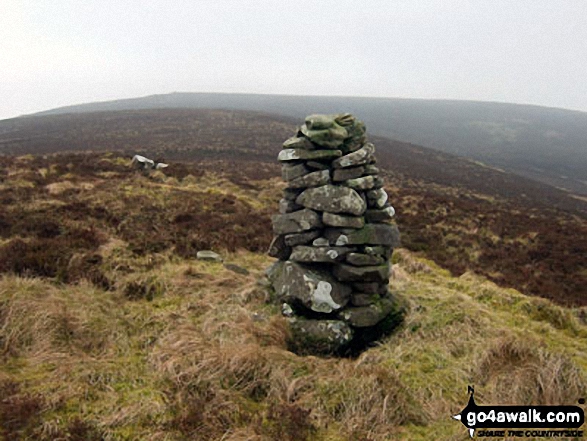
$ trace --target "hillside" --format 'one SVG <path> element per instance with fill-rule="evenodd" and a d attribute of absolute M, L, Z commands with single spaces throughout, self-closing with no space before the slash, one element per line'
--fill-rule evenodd
<path fill-rule="evenodd" d="M 311 113 L 334 113 L 345 111 L 352 113 L 369 122 L 370 133 L 402 141 L 425 146 L 469 158 L 583 195 L 587 195 L 587 113 L 546 107 L 500 103 L 440 100 L 428 100 L 376 98 L 298 96 L 227 94 L 176 93 L 124 100 L 71 106 L 42 112 L 48 114 L 158 108 L 204 108 L 250 110 L 293 117 L 298 120 Z"/>
<path fill-rule="evenodd" d="M 288 350 L 287 324 L 265 288 L 264 271 L 274 261 L 264 253 L 271 235 L 269 217 L 275 210 L 282 188 L 276 163 L 200 157 L 196 162 L 172 161 L 166 175 L 158 172 L 147 177 L 128 168 L 129 157 L 119 153 L 101 152 L 40 156 L 0 157 L 0 334 L 0 440 L 211 440 L 306 441 L 460 440 L 469 439 L 464 426 L 450 418 L 465 406 L 467 385 L 475 385 L 479 404 L 575 404 L 587 392 L 587 311 L 584 306 L 565 307 L 498 286 L 473 273 L 477 259 L 489 271 L 502 271 L 507 282 L 531 291 L 554 280 L 558 301 L 577 304 L 586 298 L 580 272 L 584 267 L 584 221 L 577 216 L 543 209 L 512 211 L 508 201 L 387 171 L 386 180 L 407 245 L 420 251 L 395 250 L 391 287 L 408 311 L 402 329 L 355 359 L 297 356 Z M 424 257 L 422 253 L 458 263 L 472 268 L 456 277 Z M 223 254 L 226 265 L 193 259 L 197 250 L 211 248 Z M 525 249 L 534 260 L 524 280 L 515 278 Z"/>
<path fill-rule="evenodd" d="M 0 215 L 0 235 L 5 238 L 32 235 L 44 240 L 60 241 L 59 234 L 45 238 L 44 228 L 59 232 L 61 224 L 71 217 L 87 216 L 99 230 L 116 231 L 133 249 L 143 253 L 158 252 L 176 245 L 184 257 L 189 257 L 200 247 L 225 246 L 226 233 L 221 226 L 237 230 L 229 241 L 235 246 L 255 251 L 264 251 L 270 240 L 269 215 L 277 210 L 278 193 L 257 212 L 242 206 L 237 213 L 222 214 L 226 208 L 220 201 L 209 201 L 205 206 L 217 207 L 196 215 L 184 207 L 191 207 L 198 214 L 198 199 L 187 204 L 179 198 L 185 195 L 179 189 L 153 213 L 152 202 L 144 195 L 125 199 L 128 208 L 119 204 L 120 187 L 128 176 L 127 161 L 133 153 L 141 153 L 173 162 L 166 173 L 175 179 L 219 173 L 226 176 L 217 184 L 237 192 L 241 189 L 262 189 L 253 181 L 275 178 L 281 173 L 275 159 L 281 144 L 295 129 L 292 121 L 249 112 L 186 110 L 165 110 L 49 116 L 19 120 L 11 142 L 4 144 L 6 151 L 18 154 L 33 152 L 120 150 L 111 158 L 89 154 L 17 159 L 0 157 L 0 183 L 4 210 Z M 561 304 L 584 305 L 586 300 L 587 211 L 585 203 L 551 187 L 495 170 L 449 155 L 408 144 L 375 138 L 380 164 L 386 175 L 387 189 L 398 212 L 397 218 L 404 246 L 411 250 L 422 252 L 455 275 L 474 271 L 503 286 L 512 287 L 523 292 L 552 299 Z M 99 195 L 114 195 L 117 204 L 111 205 L 108 198 L 92 200 L 93 194 L 77 187 L 87 179 L 95 179 L 101 185 Z M 48 198 L 61 200 L 55 210 L 35 203 L 45 200 L 52 184 L 65 185 L 65 192 Z M 233 224 L 254 222 L 257 228 L 247 235 Z M 53 222 L 51 227 L 34 226 L 37 219 Z M 47 273 L 53 277 L 66 268 L 57 266 Z M 5 253 L 12 254 L 12 245 L 4 245 Z M 143 235 L 142 231 L 159 233 Z M 202 236 L 202 228 L 210 229 Z"/>

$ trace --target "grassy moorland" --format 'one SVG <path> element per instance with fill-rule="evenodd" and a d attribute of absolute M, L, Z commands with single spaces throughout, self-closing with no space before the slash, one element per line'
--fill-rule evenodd
<path fill-rule="evenodd" d="M 585 172 L 587 168 L 587 113 L 556 108 L 506 103 L 447 100 L 347 97 L 198 93 L 173 93 L 136 98 L 77 105 L 41 112 L 45 114 L 82 113 L 101 111 L 178 108 L 206 108 L 256 111 L 289 116 L 298 120 L 311 113 L 330 113 L 349 112 L 359 116 L 368 122 L 371 133 L 428 147 L 480 161 L 548 184 L 567 189 L 581 196 L 587 196 L 587 184 Z"/>
<path fill-rule="evenodd" d="M 503 241 L 488 222 L 475 228 L 489 228 L 485 233 L 473 234 L 475 215 L 461 207 L 500 203 L 490 198 L 462 199 L 447 187 L 397 180 L 392 173 L 387 180 L 400 214 L 397 221 L 414 224 L 404 236 L 412 247 L 424 247 L 417 253 L 402 249 L 395 252 L 392 288 L 407 308 L 406 321 L 398 332 L 354 359 L 322 358 L 296 355 L 287 350 L 287 327 L 263 284 L 264 271 L 273 261 L 263 253 L 270 238 L 269 214 L 275 211 L 281 188 L 275 165 L 205 161 L 195 164 L 172 164 L 166 175 L 157 172 L 147 177 L 129 170 L 127 157 L 112 153 L 2 158 L 0 233 L 0 435 L 4 440 L 362 440 L 468 440 L 465 428 L 449 417 L 464 408 L 468 383 L 476 386 L 478 403 L 521 404 L 574 404 L 587 393 L 587 312 L 584 307 L 559 306 L 549 300 L 499 287 L 468 269 L 457 278 L 421 255 L 434 252 L 433 237 L 445 238 L 450 249 L 448 228 L 471 241 L 472 252 L 482 254 L 484 242 L 474 238 Z M 461 229 L 445 215 L 419 229 L 417 219 L 434 215 L 438 205 L 426 206 L 430 198 L 442 198 L 458 219 L 467 216 Z M 212 248 L 224 254 L 225 260 L 248 270 L 248 274 L 236 273 L 221 264 L 194 260 L 196 250 Z"/>
<path fill-rule="evenodd" d="M 548 298 L 565 305 L 581 305 L 587 303 L 587 203 L 555 188 L 456 157 L 421 147 L 374 137 L 380 166 L 384 171 L 405 248 L 422 253 L 456 275 L 472 270 L 505 287 L 512 287 L 524 293 Z M 136 250 L 143 247 L 146 253 L 168 248 L 189 231 L 190 239 L 177 242 L 177 252 L 186 257 L 197 247 L 222 246 L 226 243 L 254 251 L 260 251 L 270 240 L 269 215 L 276 210 L 278 195 L 259 212 L 248 212 L 245 206 L 225 204 L 220 197 L 207 201 L 205 215 L 197 210 L 200 201 L 195 197 L 185 199 L 185 190 L 175 190 L 156 202 L 147 194 L 124 195 L 123 204 L 117 184 L 117 174 L 125 170 L 122 162 L 115 164 L 105 161 L 95 170 L 97 160 L 88 155 L 51 158 L 35 157 L 23 166 L 12 165 L 12 159 L 0 157 L 0 179 L 10 174 L 10 181 L 4 184 L 5 212 L 0 213 L 0 224 L 11 225 L 2 237 L 18 236 L 20 227 L 27 229 L 26 223 L 40 217 L 57 225 L 69 216 L 86 217 L 97 226 L 116 232 Z M 69 152 L 111 152 L 128 157 L 135 153 L 174 162 L 167 174 L 180 180 L 187 175 L 226 174 L 218 190 L 232 198 L 234 187 L 249 188 L 255 180 L 275 178 L 272 187 L 278 185 L 279 168 L 275 159 L 283 140 L 292 134 L 298 121 L 256 113 L 215 110 L 170 109 L 45 116 L 14 120 L 13 127 L 0 135 L 0 152 L 13 154 Z M 23 211 L 20 203 L 28 198 L 39 199 L 39 192 L 57 180 L 74 187 L 79 179 L 96 180 L 99 194 L 107 194 L 118 202 L 110 207 L 91 192 L 76 200 L 80 189 L 72 188 L 54 196 L 66 203 L 56 211 L 42 210 Z M 246 239 L 240 230 L 233 232 L 228 243 L 222 240 L 225 233 L 220 226 L 228 225 L 231 232 L 242 216 L 250 217 L 258 228 Z M 15 188 L 20 180 L 34 183 L 33 188 Z M 54 233 L 54 237 L 37 237 L 49 243 L 64 240 Z M 77 169 L 70 180 L 67 176 L 68 166 Z M 249 246 L 248 240 L 257 241 L 254 249 Z M 223 212 L 229 205 L 234 212 Z M 200 231 L 212 228 L 205 236 Z M 144 230 L 158 234 L 142 234 Z"/>

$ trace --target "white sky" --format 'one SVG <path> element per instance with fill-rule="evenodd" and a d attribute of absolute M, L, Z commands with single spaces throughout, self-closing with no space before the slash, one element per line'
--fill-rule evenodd
<path fill-rule="evenodd" d="M 311 0 L 0 0 L 0 119 L 71 104 L 173 92 L 225 92 L 466 99 L 537 104 L 587 111 L 587 0 Z"/>

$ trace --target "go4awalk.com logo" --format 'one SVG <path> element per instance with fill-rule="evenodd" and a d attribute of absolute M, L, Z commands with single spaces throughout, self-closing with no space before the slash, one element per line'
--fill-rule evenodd
<path fill-rule="evenodd" d="M 468 386 L 469 401 L 466 407 L 458 414 L 452 417 L 460 421 L 468 430 L 471 438 L 476 434 L 475 430 L 480 429 L 477 433 L 478 437 L 507 437 L 548 438 L 579 438 L 583 436 L 583 430 L 578 430 L 584 423 L 584 412 L 581 407 L 569 405 L 551 406 L 480 406 L 475 403 L 473 387 Z M 580 398 L 579 403 L 584 404 L 585 400 Z"/>

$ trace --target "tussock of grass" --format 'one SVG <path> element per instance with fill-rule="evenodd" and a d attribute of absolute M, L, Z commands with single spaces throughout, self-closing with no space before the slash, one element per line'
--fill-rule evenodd
<path fill-rule="evenodd" d="M 276 306 L 266 304 L 267 294 L 258 281 L 271 260 L 262 255 L 246 252 L 227 254 L 226 259 L 249 269 L 250 275 L 235 274 L 216 263 L 181 259 L 165 254 L 149 262 L 146 257 L 129 255 L 120 242 L 110 241 L 100 247 L 105 274 L 118 276 L 111 292 L 83 282 L 76 285 L 55 285 L 47 281 L 10 276 L 0 278 L 0 383 L 11 393 L 5 407 L 0 406 L 0 416 L 8 435 L 34 439 L 135 439 L 316 440 L 465 439 L 463 427 L 449 418 L 465 406 L 467 384 L 475 385 L 480 404 L 573 404 L 587 392 L 587 327 L 577 311 L 503 289 L 471 273 L 455 279 L 432 263 L 402 250 L 395 255 L 393 288 L 408 308 L 406 322 L 398 332 L 355 359 L 303 357 L 287 351 L 287 327 Z M 129 299 L 125 288 L 132 283 L 158 286 L 156 294 Z"/>

